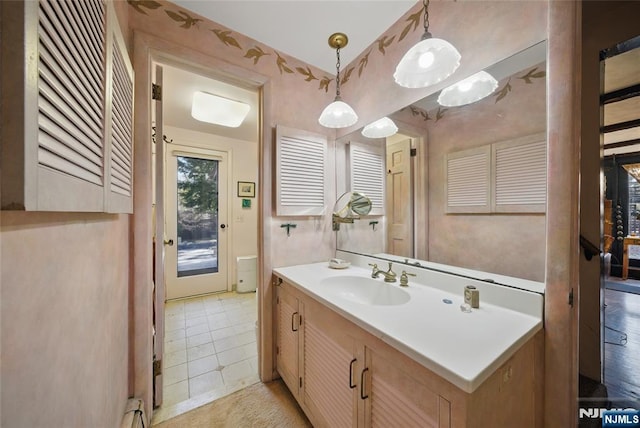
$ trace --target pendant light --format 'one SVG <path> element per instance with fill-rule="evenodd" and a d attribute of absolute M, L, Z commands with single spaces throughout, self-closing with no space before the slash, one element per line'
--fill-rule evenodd
<path fill-rule="evenodd" d="M 362 131 L 362 135 L 368 138 L 385 138 L 393 135 L 397 133 L 398 129 L 394 122 L 386 116 L 376 121 L 365 126 Z"/>
<path fill-rule="evenodd" d="M 494 77 L 485 71 L 481 71 L 461 81 L 442 90 L 437 100 L 440 105 L 450 107 L 460 106 L 472 103 L 480 100 L 488 96 L 496 90 L 498 83 Z"/>
<path fill-rule="evenodd" d="M 328 42 L 329 46 L 336 49 L 337 60 L 336 67 L 336 95 L 335 100 L 324 109 L 318 120 L 321 125 L 330 128 L 343 128 L 353 125 L 357 122 L 358 117 L 354 110 L 346 103 L 341 100 L 340 93 L 340 49 L 344 47 L 348 44 L 348 37 L 343 33 L 334 33 L 329 37 Z"/>
<path fill-rule="evenodd" d="M 420 41 L 407 51 L 397 66 L 394 75 L 395 83 L 407 88 L 420 88 L 435 84 L 450 76 L 459 67 L 461 55 L 454 46 L 444 40 L 432 37 L 428 30 L 429 24 L 429 15 L 428 10 L 429 0 L 423 0 L 424 14 L 424 33 Z"/>

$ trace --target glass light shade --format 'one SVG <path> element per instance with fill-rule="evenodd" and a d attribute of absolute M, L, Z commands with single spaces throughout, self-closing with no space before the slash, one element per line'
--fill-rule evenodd
<path fill-rule="evenodd" d="M 459 67 L 461 56 L 454 46 L 444 40 L 430 37 L 424 39 L 409 49 L 397 65 L 395 72 L 393 76 L 398 85 L 408 88 L 417 88 L 424 87 L 435 84 L 443 80 L 452 74 Z"/>
<path fill-rule="evenodd" d="M 321 125 L 330 128 L 343 128 L 353 125 L 357 122 L 358 117 L 354 110 L 349 105 L 337 98 L 336 100 L 327 106 L 323 111 L 318 120 Z"/>
<path fill-rule="evenodd" d="M 246 117 L 250 109 L 248 104 L 204 92 L 198 91 L 193 94 L 191 115 L 195 119 L 200 121 L 233 128 L 240 126 Z"/>
<path fill-rule="evenodd" d="M 443 106 L 454 107 L 472 103 L 482 99 L 488 96 L 496 90 L 498 83 L 494 77 L 485 71 L 481 71 L 461 81 L 442 90 L 438 98 L 438 103 Z"/>
<path fill-rule="evenodd" d="M 371 123 L 364 127 L 362 131 L 362 135 L 369 138 L 383 138 L 388 137 L 397 133 L 398 129 L 393 121 L 387 117 L 384 117 L 372 123 Z"/>

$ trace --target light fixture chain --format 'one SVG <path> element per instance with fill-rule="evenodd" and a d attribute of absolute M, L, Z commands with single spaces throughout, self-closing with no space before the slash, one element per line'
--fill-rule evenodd
<path fill-rule="evenodd" d="M 429 11 L 428 13 L 429 0 L 423 0 L 424 16 L 424 29 L 426 34 L 428 32 L 429 22 Z"/>
<path fill-rule="evenodd" d="M 339 98 L 340 96 L 340 47 L 337 47 L 336 50 L 337 57 L 336 70 L 337 70 L 336 75 L 336 97 Z"/>

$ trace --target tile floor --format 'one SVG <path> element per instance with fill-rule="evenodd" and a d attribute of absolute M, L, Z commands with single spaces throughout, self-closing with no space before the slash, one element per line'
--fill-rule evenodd
<path fill-rule="evenodd" d="M 168 302 L 165 307 L 165 333 L 163 403 L 159 412 L 165 413 L 172 408 L 171 414 L 176 415 L 176 408 L 186 409 L 191 407 L 188 402 L 201 404 L 223 396 L 259 381 L 258 372 L 256 333 L 255 329 L 257 316 L 256 293 L 242 293 L 228 292 L 225 293 Z"/>

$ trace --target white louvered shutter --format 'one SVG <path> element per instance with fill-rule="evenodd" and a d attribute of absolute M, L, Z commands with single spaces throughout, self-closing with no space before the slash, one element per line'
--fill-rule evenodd
<path fill-rule="evenodd" d="M 362 193 L 368 197 L 372 203 L 372 209 L 369 215 L 384 215 L 385 187 L 385 165 L 384 150 L 382 146 L 371 144 L 364 144 L 351 142 L 349 146 L 349 167 L 350 191 Z"/>
<path fill-rule="evenodd" d="M 106 8 L 104 2 L 96 0 L 74 1 L 41 0 L 39 4 L 38 93 L 38 145 L 37 149 L 38 179 L 38 209 L 102 211 L 103 206 L 104 158 L 104 84 Z M 66 187 L 80 192 L 81 198 L 76 194 L 77 206 L 58 207 L 57 202 L 66 200 L 56 196 Z"/>
<path fill-rule="evenodd" d="M 546 141 L 543 136 L 537 136 L 527 137 L 518 141 L 512 141 L 494 144 L 493 149 L 495 175 L 494 212 L 545 212 L 546 208 Z"/>
<path fill-rule="evenodd" d="M 278 126 L 276 132 L 277 136 L 276 147 L 277 151 L 276 180 L 277 204 L 276 215 L 305 216 L 323 215 L 325 211 L 325 202 L 327 175 L 326 157 L 327 153 L 327 141 L 325 137 L 304 131 Z"/>
<path fill-rule="evenodd" d="M 445 194 L 447 213 L 476 213 L 489 212 L 491 208 L 491 154 L 490 145 L 479 148 L 448 154 L 445 159 L 446 183 Z"/>
<path fill-rule="evenodd" d="M 117 29 L 112 32 L 113 42 L 111 70 L 111 126 L 109 130 L 110 140 L 109 173 L 109 184 L 107 206 L 108 212 L 132 212 L 132 197 L 133 187 L 132 164 L 133 138 L 133 71 L 120 31 Z"/>

